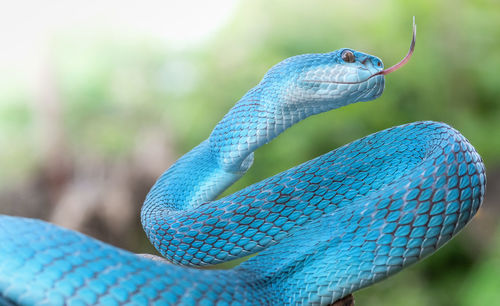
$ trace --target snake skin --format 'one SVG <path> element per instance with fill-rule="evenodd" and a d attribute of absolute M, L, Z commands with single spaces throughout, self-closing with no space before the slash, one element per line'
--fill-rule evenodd
<path fill-rule="evenodd" d="M 343 49 L 329 53 L 297 56 L 286 60 L 272 68 L 255 88 L 249 91 L 218 124 L 208 139 L 184 156 L 162 175 L 148 195 L 142 210 L 142 222 L 147 235 L 161 254 L 177 265 L 138 256 L 83 235 L 42 221 L 10 216 L 0 216 L 0 304 L 93 305 L 136 305 L 165 304 L 200 305 L 327 304 L 391 275 L 435 251 L 459 232 L 478 210 L 484 196 L 486 180 L 484 166 L 479 155 L 461 134 L 446 124 L 434 122 L 419 122 L 391 128 L 368 136 L 218 200 L 214 200 L 224 189 L 244 174 L 252 164 L 254 150 L 271 140 L 293 124 L 309 116 L 355 102 L 372 100 L 381 95 L 384 87 L 384 76 L 374 74 L 382 69 L 380 59 L 355 51 L 356 63 L 344 63 L 341 57 Z M 204 266 L 238 258 L 258 252 L 255 256 L 231 270 L 201 270 L 178 266 Z"/>

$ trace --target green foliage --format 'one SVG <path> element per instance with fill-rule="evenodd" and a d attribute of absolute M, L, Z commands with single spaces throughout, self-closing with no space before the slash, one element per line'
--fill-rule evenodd
<path fill-rule="evenodd" d="M 463 282 L 458 293 L 459 301 L 458 305 L 468 306 L 491 305 L 496 305 L 500 299 L 500 278 L 498 277 L 500 274 L 500 231 L 497 231 L 495 238 L 492 242 L 490 247 L 475 265 L 469 276 Z"/>
<path fill-rule="evenodd" d="M 34 147 L 33 141 L 34 135 L 30 135 L 33 124 L 33 115 L 27 105 L 27 99 L 22 93 L 22 89 L 15 87 L 12 83 L 8 90 L 0 91 L 0 100 L 8 101 L 8 103 L 0 103 L 0 149 L 0 166 L 2 170 L 0 176 L 0 185 L 6 181 L 19 179 L 19 173 L 26 172 L 33 168 L 36 163 L 36 155 L 32 154 Z"/>

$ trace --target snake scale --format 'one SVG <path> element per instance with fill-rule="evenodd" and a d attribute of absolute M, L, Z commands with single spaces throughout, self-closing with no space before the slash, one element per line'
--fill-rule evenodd
<path fill-rule="evenodd" d="M 300 55 L 286 59 L 269 70 L 259 84 L 244 95 L 216 126 L 207 139 L 182 157 L 161 176 L 148 194 L 141 212 L 141 220 L 146 234 L 157 249 L 168 260 L 157 260 L 130 253 L 81 234 L 43 221 L 11 216 L 0 216 L 0 305 L 170 305 L 230 305 L 328 304 L 389 276 L 434 252 L 462 229 L 478 210 L 485 192 L 486 177 L 482 160 L 470 143 L 457 131 L 444 123 L 418 122 L 395 127 L 370 135 L 216 201 L 217 196 L 246 172 L 253 163 L 253 151 L 270 141 L 292 125 L 310 116 L 356 102 L 373 100 L 382 94 L 385 84 L 385 75 L 401 66 L 413 52 L 414 40 L 409 54 L 400 64 L 384 70 L 380 58 L 349 49 L 342 49 L 328 53 Z M 232 270 L 204 270 L 189 268 L 211 265 L 258 253 Z"/>

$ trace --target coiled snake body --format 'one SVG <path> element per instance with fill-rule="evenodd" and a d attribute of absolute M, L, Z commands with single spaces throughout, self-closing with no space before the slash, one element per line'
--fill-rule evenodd
<path fill-rule="evenodd" d="M 42 221 L 10 216 L 0 216 L 0 304 L 84 305 L 89 304 L 117 305 L 122 304 L 197 304 L 201 305 L 331 303 L 358 289 L 387 277 L 433 252 L 454 236 L 474 215 L 480 206 L 485 190 L 485 172 L 480 156 L 460 133 L 443 123 L 419 122 L 396 127 L 373 134 L 218 200 L 213 199 L 247 171 L 253 162 L 253 151 L 299 121 L 309 116 L 359 101 L 367 101 L 380 97 L 384 88 L 384 71 L 378 58 L 347 48 L 328 53 L 302 55 L 287 59 L 272 68 L 258 85 L 247 93 L 216 126 L 209 138 L 181 158 L 161 176 L 148 195 L 142 210 L 142 223 L 148 237 L 161 254 L 176 265 L 135 255 L 83 235 Z M 206 266 L 256 253 L 260 253 L 232 270 L 199 270 L 179 266 Z"/>

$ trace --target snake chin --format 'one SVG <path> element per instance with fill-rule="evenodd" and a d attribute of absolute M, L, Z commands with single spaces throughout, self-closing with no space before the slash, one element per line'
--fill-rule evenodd
<path fill-rule="evenodd" d="M 363 82 L 367 84 L 367 88 L 360 93 L 359 98 L 356 102 L 364 102 L 374 100 L 381 96 L 385 88 L 385 79 L 383 75 L 376 75 Z"/>

